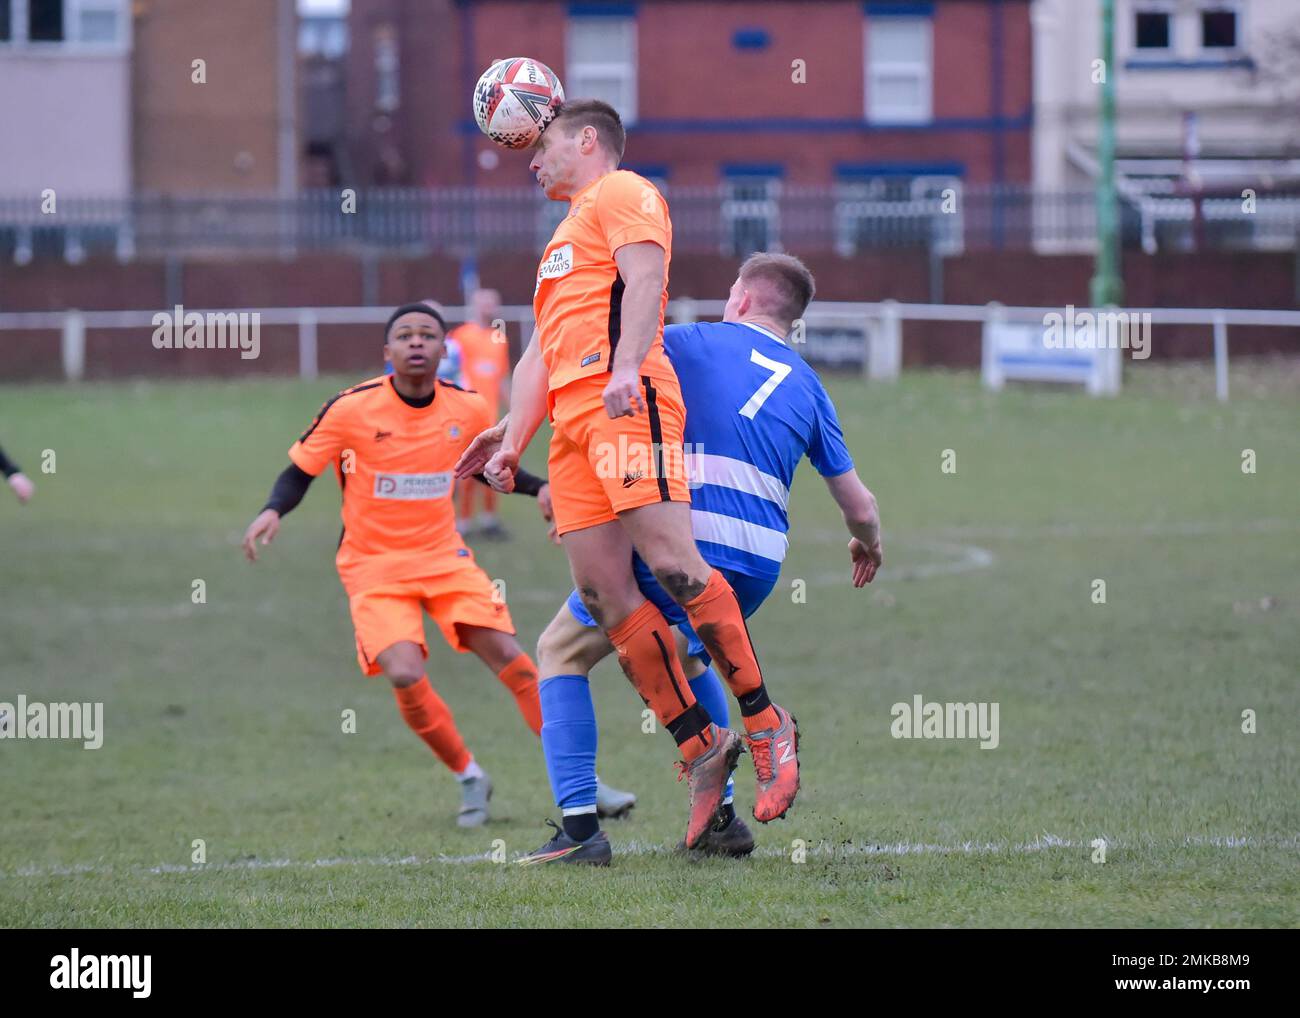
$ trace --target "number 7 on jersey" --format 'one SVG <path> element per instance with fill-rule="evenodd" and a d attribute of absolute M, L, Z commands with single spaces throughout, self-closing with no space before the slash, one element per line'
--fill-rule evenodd
<path fill-rule="evenodd" d="M 755 392 L 739 411 L 741 415 L 753 420 L 759 410 L 781 382 L 788 376 L 792 369 L 792 365 L 784 364 L 764 356 L 755 349 L 751 349 L 750 361 L 770 370 L 772 374 Z"/>

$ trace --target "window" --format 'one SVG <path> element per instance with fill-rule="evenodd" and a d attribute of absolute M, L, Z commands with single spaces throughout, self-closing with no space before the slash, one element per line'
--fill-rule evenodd
<path fill-rule="evenodd" d="M 28 40 L 36 42 L 61 42 L 64 38 L 63 0 L 28 0 L 29 19 L 28 24 Z"/>
<path fill-rule="evenodd" d="M 780 251 L 779 238 L 779 200 L 781 184 L 779 168 L 734 168 L 726 170 L 721 207 L 723 230 L 722 253 L 742 258 L 757 251 Z"/>
<path fill-rule="evenodd" d="M 1171 43 L 1171 15 L 1169 11 L 1137 9 L 1135 16 L 1135 48 L 1141 50 L 1169 50 Z"/>
<path fill-rule="evenodd" d="M 348 45 L 347 22 L 342 18 L 312 17 L 300 17 L 299 22 L 299 38 L 298 45 L 299 53 L 305 56 L 317 56 L 327 59 L 339 59 L 346 53 Z"/>
<path fill-rule="evenodd" d="M 1232 6 L 1214 5 L 1202 9 L 1200 13 L 1201 45 L 1203 49 L 1235 49 L 1238 44 L 1238 13 Z"/>
<path fill-rule="evenodd" d="M 927 17 L 890 17 L 869 18 L 866 27 L 866 107 L 868 120 L 886 122 L 926 122 L 932 118 L 932 36 L 931 19 Z"/>
<path fill-rule="evenodd" d="M 120 24 L 119 4 L 114 0 L 79 0 L 77 7 L 77 37 L 80 42 L 91 44 L 113 44 L 119 42 Z"/>
<path fill-rule="evenodd" d="M 634 123 L 637 112 L 636 78 L 637 74 L 636 28 L 634 16 L 571 16 L 568 22 L 566 73 L 564 79 L 567 96 L 603 99 L 616 109 L 625 124 Z"/>
<path fill-rule="evenodd" d="M 20 45 L 31 43 L 46 46 L 57 44 L 73 47 L 85 46 L 90 48 L 123 47 L 129 43 L 129 28 L 125 19 L 125 0 L 0 0 L 0 42 L 10 42 Z"/>
<path fill-rule="evenodd" d="M 397 33 L 392 24 L 382 24 L 375 28 L 373 38 L 375 78 L 375 109 L 385 112 L 395 111 L 400 106 L 400 69 Z"/>

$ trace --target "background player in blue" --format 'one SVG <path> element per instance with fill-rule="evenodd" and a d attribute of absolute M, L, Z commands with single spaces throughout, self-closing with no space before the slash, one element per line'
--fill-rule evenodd
<path fill-rule="evenodd" d="M 749 257 L 732 286 L 722 322 L 669 326 L 664 333 L 665 350 L 678 376 L 687 410 L 684 443 L 691 481 L 693 530 L 702 556 L 731 582 L 747 618 L 775 586 L 787 548 L 789 490 L 799 461 L 807 454 L 845 516 L 855 588 L 871 581 L 882 560 L 876 500 L 857 476 L 831 401 L 815 371 L 785 343 L 795 320 L 802 316 L 814 293 L 814 278 L 802 262 L 791 256 L 761 253 Z M 543 746 L 556 802 L 563 812 L 563 830 L 522 862 L 607 862 L 611 851 L 595 817 L 596 724 L 587 679 L 590 669 L 612 649 L 574 592 L 541 637 L 538 650 L 543 714 Z M 696 697 L 719 726 L 727 726 L 729 698 L 681 610 L 639 561 L 635 563 L 641 590 L 686 636 L 686 673 Z M 716 826 L 702 844 L 705 851 L 742 856 L 753 848 L 753 836 L 734 812 L 730 786 Z"/>

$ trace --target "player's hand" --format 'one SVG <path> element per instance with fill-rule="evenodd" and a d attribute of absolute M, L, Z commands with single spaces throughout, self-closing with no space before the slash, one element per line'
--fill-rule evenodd
<path fill-rule="evenodd" d="M 21 504 L 26 504 L 31 498 L 35 489 L 34 483 L 22 472 L 17 472 L 8 477 L 7 482 L 16 495 Z"/>
<path fill-rule="evenodd" d="M 507 414 L 499 423 L 477 435 L 461 455 L 453 469 L 457 479 L 464 480 L 482 472 L 489 460 L 499 448 L 504 439 L 509 419 Z"/>
<path fill-rule="evenodd" d="M 493 488 L 500 492 L 509 493 L 513 491 L 515 482 L 515 474 L 519 466 L 519 453 L 515 450 L 504 447 L 497 450 L 487 461 L 482 472 Z"/>
<path fill-rule="evenodd" d="M 257 546 L 258 538 L 264 547 L 270 544 L 278 532 L 280 524 L 280 514 L 273 509 L 265 509 L 250 524 L 246 531 L 242 541 L 242 545 L 246 558 L 251 562 L 257 562 Z"/>
<path fill-rule="evenodd" d="M 558 545 L 562 543 L 559 537 L 555 521 L 549 483 L 544 483 L 538 491 L 537 498 L 539 509 L 544 520 L 549 524 L 548 531 L 548 537 L 551 542 Z"/>
<path fill-rule="evenodd" d="M 639 385 L 639 378 L 635 371 L 617 370 L 612 373 L 610 380 L 603 392 L 603 401 L 609 417 L 615 419 L 624 416 L 635 416 L 646 409 Z"/>
<path fill-rule="evenodd" d="M 881 546 L 878 538 L 872 545 L 868 546 L 854 536 L 849 542 L 848 546 L 852 562 L 852 578 L 854 587 L 859 588 L 872 581 L 883 561 Z"/>

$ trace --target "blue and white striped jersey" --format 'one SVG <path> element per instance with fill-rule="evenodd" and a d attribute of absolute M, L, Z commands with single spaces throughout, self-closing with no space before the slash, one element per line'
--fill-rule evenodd
<path fill-rule="evenodd" d="M 666 326 L 663 346 L 678 376 L 687 412 L 684 445 L 691 486 L 693 531 L 702 554 L 711 565 L 775 580 L 788 547 L 788 495 L 797 466 L 805 454 L 822 477 L 838 476 L 854 468 L 834 407 L 816 372 L 772 331 L 749 323 L 703 323 Z"/>

